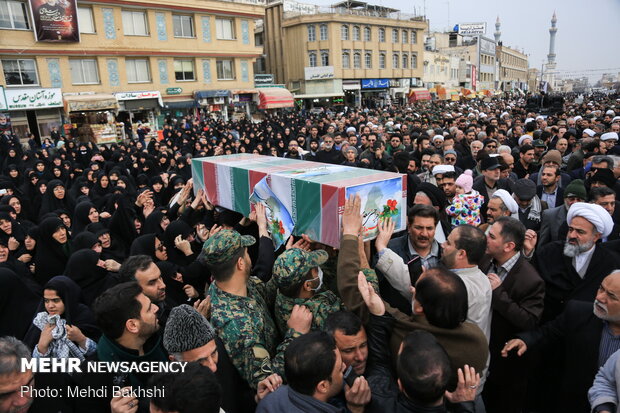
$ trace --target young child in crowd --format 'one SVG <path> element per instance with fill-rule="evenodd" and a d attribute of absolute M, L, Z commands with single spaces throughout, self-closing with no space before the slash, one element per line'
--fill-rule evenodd
<path fill-rule="evenodd" d="M 451 223 L 453 226 L 464 225 L 462 224 L 477 226 L 481 224 L 480 210 L 485 198 L 477 191 L 472 189 L 473 183 L 473 175 L 471 170 L 467 170 L 456 179 L 456 194 L 451 203 L 446 209 L 447 215 L 451 217 Z"/>

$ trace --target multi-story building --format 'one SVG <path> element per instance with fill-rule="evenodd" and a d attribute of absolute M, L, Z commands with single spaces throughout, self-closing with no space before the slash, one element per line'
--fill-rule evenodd
<path fill-rule="evenodd" d="M 528 71 L 527 83 L 528 87 L 528 91 L 532 93 L 536 93 L 540 90 L 541 74 L 539 69 L 535 68 L 529 68 Z"/>
<path fill-rule="evenodd" d="M 499 66 L 499 89 L 506 91 L 518 90 L 527 91 L 528 67 L 528 58 L 526 54 L 522 52 L 504 45 L 500 41 L 496 48 L 496 56 Z"/>
<path fill-rule="evenodd" d="M 250 92 L 254 85 L 253 63 L 262 53 L 262 48 L 254 43 L 255 20 L 264 17 L 264 0 L 219 1 L 215 0 L 107 0 L 77 1 L 77 16 L 79 24 L 79 42 L 37 41 L 33 29 L 33 18 L 25 0 L 3 0 L 1 5 L 0 34 L 2 41 L 0 48 L 1 72 L 0 82 L 4 87 L 7 102 L 4 110 L 8 110 L 14 128 L 22 137 L 27 129 L 39 136 L 47 136 L 52 125 L 86 123 L 97 126 L 94 131 L 104 137 L 109 136 L 116 121 L 141 121 L 155 124 L 167 114 L 179 115 L 200 106 L 224 104 L 237 100 L 243 93 L 235 95 L 235 91 Z"/>
<path fill-rule="evenodd" d="M 397 10 L 356 1 L 340 3 L 328 8 L 298 3 L 290 0 L 277 0 L 267 4 L 265 19 L 265 48 L 267 72 L 275 74 L 276 83 L 282 83 L 295 94 L 298 100 L 306 105 L 344 103 L 351 105 L 370 104 L 387 104 L 394 100 L 404 101 L 411 86 L 420 85 L 423 69 L 421 61 L 423 53 L 424 33 L 428 26 L 424 17 L 401 13 Z"/>

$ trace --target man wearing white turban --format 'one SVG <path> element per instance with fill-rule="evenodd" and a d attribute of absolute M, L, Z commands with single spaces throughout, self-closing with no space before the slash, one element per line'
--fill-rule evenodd
<path fill-rule="evenodd" d="M 603 237 L 608 236 L 613 227 L 613 220 L 607 211 L 599 205 L 577 202 L 570 206 L 567 216 L 568 232 L 565 240 L 553 242 L 539 248 L 536 255 L 536 262 L 540 275 L 546 282 L 544 321 L 555 318 L 564 308 L 566 301 L 572 299 L 593 302 L 600 284 L 604 277 L 616 268 L 620 267 L 620 256 L 606 243 L 596 243 Z"/>

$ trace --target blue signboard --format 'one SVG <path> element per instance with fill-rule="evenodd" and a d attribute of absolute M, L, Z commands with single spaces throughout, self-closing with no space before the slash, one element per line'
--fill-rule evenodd
<path fill-rule="evenodd" d="M 362 79 L 361 82 L 361 89 L 384 89 L 389 88 L 389 79 Z"/>

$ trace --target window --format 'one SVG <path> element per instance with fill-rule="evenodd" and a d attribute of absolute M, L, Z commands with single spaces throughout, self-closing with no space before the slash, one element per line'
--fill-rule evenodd
<path fill-rule="evenodd" d="M 87 33 L 92 34 L 96 33 L 94 22 L 92 7 L 78 7 L 78 11 L 79 27 L 80 33 Z"/>
<path fill-rule="evenodd" d="M 321 59 L 321 65 L 324 66 L 329 66 L 329 51 L 327 50 L 322 50 L 320 51 Z"/>
<path fill-rule="evenodd" d="M 379 42 L 385 42 L 386 40 L 386 32 L 385 28 L 380 28 L 379 31 Z"/>
<path fill-rule="evenodd" d="M 76 85 L 83 84 L 99 84 L 100 82 L 98 73 L 97 60 L 95 59 L 70 59 L 70 65 L 72 80 L 72 84 Z"/>
<path fill-rule="evenodd" d="M 341 40 L 349 40 L 349 26 L 347 25 L 342 25 L 341 28 Z"/>
<path fill-rule="evenodd" d="M 310 51 L 308 55 L 309 57 L 309 66 L 312 67 L 316 67 L 317 65 L 317 55 L 316 51 Z"/>
<path fill-rule="evenodd" d="M 173 15 L 173 21 L 174 37 L 180 37 L 191 38 L 195 37 L 193 25 L 193 17 L 185 15 Z"/>
<path fill-rule="evenodd" d="M 368 69 L 372 69 L 372 52 L 366 50 L 364 58 L 365 62 L 365 68 Z"/>
<path fill-rule="evenodd" d="M 412 30 L 411 33 L 411 42 L 412 44 L 416 44 L 417 42 L 417 32 L 414 30 Z"/>
<path fill-rule="evenodd" d="M 126 35 L 145 36 L 149 36 L 148 27 L 146 13 L 141 11 L 122 11 L 122 15 L 124 34 Z"/>
<path fill-rule="evenodd" d="M 398 69 L 399 67 L 399 55 L 398 53 L 394 53 L 393 56 L 393 60 L 392 65 L 394 69 Z"/>
<path fill-rule="evenodd" d="M 412 54 L 411 57 L 411 67 L 412 69 L 416 69 L 418 65 L 417 60 L 417 54 Z"/>
<path fill-rule="evenodd" d="M 364 27 L 364 41 L 371 41 L 371 28 L 369 27 Z"/>
<path fill-rule="evenodd" d="M 224 19 L 216 18 L 216 35 L 217 39 L 226 40 L 236 40 L 234 21 L 231 19 Z"/>
<path fill-rule="evenodd" d="M 392 43 L 398 43 L 399 39 L 399 33 L 398 29 L 392 29 Z"/>
<path fill-rule="evenodd" d="M 22 29 L 26 30 L 30 28 L 26 7 L 26 2 L 7 0 L 0 2 L 0 28 L 11 29 Z"/>
<path fill-rule="evenodd" d="M 36 67 L 36 63 L 34 59 L 20 59 L 18 60 L 2 60 L 2 63 L 5 79 L 7 85 L 39 85 Z"/>
<path fill-rule="evenodd" d="M 403 54 L 402 57 L 402 68 L 407 70 L 409 61 L 409 56 L 407 54 Z"/>
<path fill-rule="evenodd" d="M 353 40 L 355 41 L 359 41 L 361 40 L 360 27 L 358 26 L 353 26 Z"/>
<path fill-rule="evenodd" d="M 313 25 L 309 25 L 307 26 L 308 36 L 308 40 L 309 42 L 313 42 L 316 41 L 316 27 Z"/>
<path fill-rule="evenodd" d="M 326 24 L 322 24 L 319 26 L 320 30 L 320 40 L 328 40 L 328 27 Z"/>
<path fill-rule="evenodd" d="M 386 54 L 385 52 L 381 52 L 379 55 L 379 68 L 381 69 L 385 69 L 386 67 Z"/>
<path fill-rule="evenodd" d="M 151 82 L 149 59 L 125 59 L 127 74 L 127 79 L 128 83 L 144 83 Z"/>
<path fill-rule="evenodd" d="M 355 52 L 354 55 L 354 68 L 356 69 L 360 69 L 361 67 L 361 53 L 359 52 Z"/>
<path fill-rule="evenodd" d="M 402 43 L 404 44 L 408 43 L 408 41 L 409 35 L 407 30 L 403 30 L 402 33 Z"/>
<path fill-rule="evenodd" d="M 222 60 L 216 60 L 217 76 L 218 80 L 235 80 L 235 72 L 234 61 L 231 59 L 220 59 Z"/>
<path fill-rule="evenodd" d="M 342 65 L 343 69 L 347 69 L 350 68 L 350 52 L 348 51 L 343 51 L 342 58 Z"/>
<path fill-rule="evenodd" d="M 175 59 L 174 62 L 175 79 L 178 81 L 192 81 L 196 80 L 194 63 L 194 59 Z"/>

